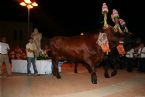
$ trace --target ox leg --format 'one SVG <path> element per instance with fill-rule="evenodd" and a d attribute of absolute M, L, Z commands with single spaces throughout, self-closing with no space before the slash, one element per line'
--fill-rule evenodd
<path fill-rule="evenodd" d="M 76 62 L 74 65 L 74 73 L 78 73 L 77 69 L 78 65 Z"/>
<path fill-rule="evenodd" d="M 90 66 L 84 63 L 83 62 L 83 66 L 85 66 L 90 74 L 92 71 L 90 68 L 89 70 Z M 77 67 L 78 69 L 78 63 L 73 64 L 75 65 L 74 68 L 74 73 L 78 73 Z"/>
<path fill-rule="evenodd" d="M 117 73 L 117 66 L 115 60 L 111 60 L 113 61 L 111 65 L 112 65 L 113 72 L 112 70 L 111 75 L 111 76 L 115 76 Z"/>
<path fill-rule="evenodd" d="M 56 76 L 59 80 L 61 77 L 58 71 L 58 61 L 56 62 L 53 61 L 52 64 L 53 62 L 53 70 L 52 68 L 53 72 L 52 70 L 54 76 Z"/>
<path fill-rule="evenodd" d="M 97 79 L 96 72 L 95 68 L 94 68 L 91 66 L 87 64 L 85 64 L 85 66 L 91 75 L 91 81 L 93 84 L 97 84 Z"/>
<path fill-rule="evenodd" d="M 97 79 L 96 72 L 93 71 L 91 74 L 91 80 L 93 84 L 97 84 Z"/>
<path fill-rule="evenodd" d="M 105 56 L 104 57 L 103 61 L 104 73 L 104 77 L 106 78 L 110 78 L 108 71 L 109 69 L 109 62 L 108 55 L 107 55 Z"/>
<path fill-rule="evenodd" d="M 108 71 L 108 66 L 106 66 L 108 65 L 104 66 L 104 71 L 105 69 L 104 76 L 106 78 L 110 78 Z"/>
<path fill-rule="evenodd" d="M 117 74 L 117 70 L 115 70 L 111 72 L 111 76 L 115 76 Z"/>
<path fill-rule="evenodd" d="M 84 63 L 84 65 L 90 74 L 91 74 L 93 70 L 90 65 Z"/>

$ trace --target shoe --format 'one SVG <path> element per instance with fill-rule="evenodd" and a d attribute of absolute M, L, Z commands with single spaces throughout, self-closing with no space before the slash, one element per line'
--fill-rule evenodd
<path fill-rule="evenodd" d="M 30 76 L 33 74 L 29 73 L 26 75 Z"/>
<path fill-rule="evenodd" d="M 35 73 L 34 76 L 39 76 L 38 73 Z"/>

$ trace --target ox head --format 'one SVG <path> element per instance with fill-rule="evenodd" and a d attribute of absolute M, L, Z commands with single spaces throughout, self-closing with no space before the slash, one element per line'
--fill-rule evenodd
<path fill-rule="evenodd" d="M 124 42 L 124 46 L 126 51 L 130 50 L 130 49 L 135 47 L 139 45 L 141 42 L 140 38 L 139 38 L 135 35 L 133 33 L 127 32 L 122 33 L 118 32 L 115 32 L 113 27 L 109 26 L 107 27 L 109 28 L 103 29 L 102 28 L 102 32 L 106 33 L 107 34 L 110 47 L 111 48 L 116 47 L 118 45 L 119 41 L 123 41 Z"/>
<path fill-rule="evenodd" d="M 141 41 L 141 39 L 134 34 L 132 33 L 125 33 L 125 37 L 122 39 L 124 42 L 124 47 L 126 51 L 131 50 L 129 49 L 134 48 L 140 45 Z"/>

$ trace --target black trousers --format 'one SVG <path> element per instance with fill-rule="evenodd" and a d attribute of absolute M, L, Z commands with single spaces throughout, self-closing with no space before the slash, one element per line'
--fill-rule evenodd
<path fill-rule="evenodd" d="M 138 71 L 143 72 L 145 72 L 145 58 L 140 58 L 139 60 Z"/>
<path fill-rule="evenodd" d="M 134 65 L 134 63 L 133 65 L 134 61 L 133 58 L 126 58 L 126 68 L 128 72 L 132 72 Z"/>

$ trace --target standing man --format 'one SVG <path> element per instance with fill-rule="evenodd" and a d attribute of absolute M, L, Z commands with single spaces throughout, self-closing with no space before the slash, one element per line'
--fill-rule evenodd
<path fill-rule="evenodd" d="M 140 46 L 139 51 L 138 49 L 138 53 L 140 54 L 139 64 L 138 69 L 138 71 L 143 72 L 145 72 L 145 48 L 144 43 L 141 43 Z"/>
<path fill-rule="evenodd" d="M 133 63 L 134 65 L 133 58 L 134 48 L 131 49 L 131 50 L 126 53 L 126 63 L 127 61 L 126 67 L 128 72 L 132 72 L 133 70 Z"/>
<path fill-rule="evenodd" d="M 34 72 L 34 76 L 35 74 L 37 77 L 38 73 L 36 66 L 35 56 L 35 52 L 34 52 L 36 48 L 33 42 L 33 39 L 31 38 L 29 38 L 27 45 L 26 43 L 26 48 L 27 62 L 27 71 L 28 75 L 31 75 L 31 69 L 30 71 L 31 63 L 32 63 Z"/>
<path fill-rule="evenodd" d="M 6 67 L 8 75 L 11 75 L 11 71 L 9 59 L 8 52 L 10 49 L 9 44 L 6 43 L 6 37 L 2 37 L 1 39 L 0 46 L 0 76 L 2 73 L 2 64 L 5 63 L 6 65 Z"/>

